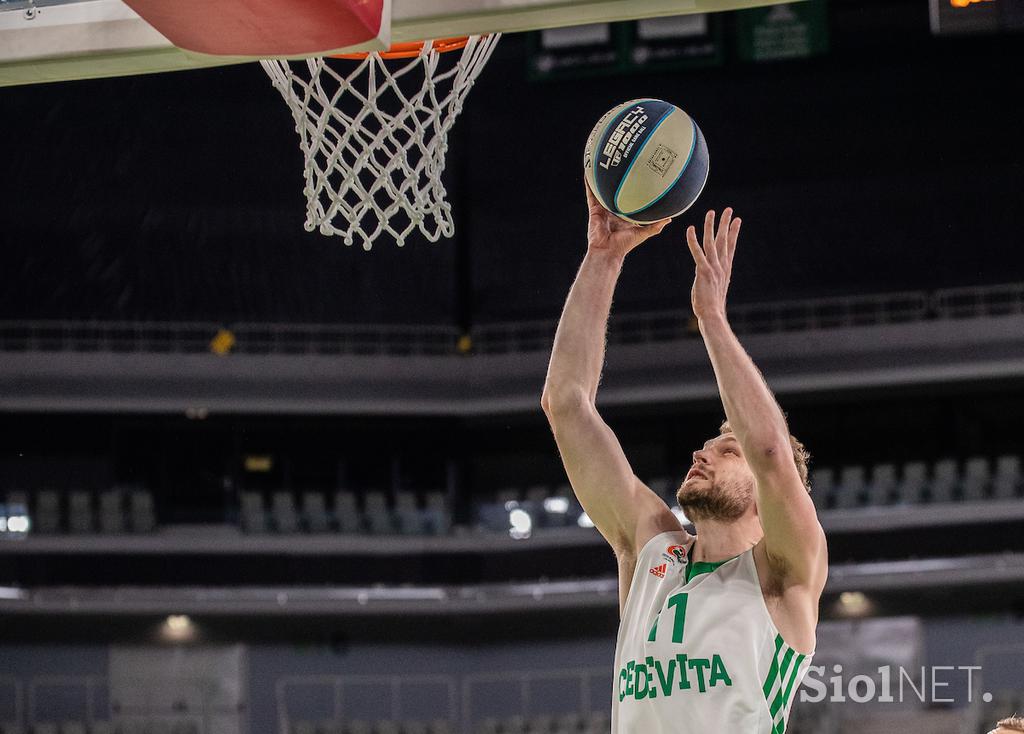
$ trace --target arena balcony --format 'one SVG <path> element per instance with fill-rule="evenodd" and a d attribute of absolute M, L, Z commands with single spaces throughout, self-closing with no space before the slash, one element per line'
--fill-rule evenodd
<path fill-rule="evenodd" d="M 0 322 L 0 409 L 11 411 L 59 410 L 68 411 L 177 412 L 190 411 L 307 414 L 403 414 L 468 416 L 537 410 L 555 321 L 483 324 L 467 336 L 448 326 L 279 325 L 265 324 L 62 322 Z M 1024 284 L 739 305 L 730 310 L 731 322 L 779 395 L 852 389 L 1014 379 L 1024 375 Z M 691 315 L 679 311 L 624 314 L 612 318 L 601 405 L 699 401 L 716 396 L 716 386 Z"/>

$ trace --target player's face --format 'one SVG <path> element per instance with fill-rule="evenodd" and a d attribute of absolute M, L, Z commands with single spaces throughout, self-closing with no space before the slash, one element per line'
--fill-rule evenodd
<path fill-rule="evenodd" d="M 693 463 L 677 492 L 677 500 L 687 516 L 695 521 L 713 519 L 729 521 L 738 519 L 745 513 L 753 501 L 754 477 L 742 454 L 741 447 L 733 434 L 727 433 L 705 442 L 704 447 L 693 454 Z"/>

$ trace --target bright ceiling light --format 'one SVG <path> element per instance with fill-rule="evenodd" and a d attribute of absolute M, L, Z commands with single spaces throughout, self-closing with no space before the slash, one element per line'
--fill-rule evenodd
<path fill-rule="evenodd" d="M 569 507 L 569 499 L 562 497 L 549 497 L 544 499 L 543 504 L 544 510 L 553 514 L 567 514 Z"/>
<path fill-rule="evenodd" d="M 518 539 L 522 539 L 529 538 L 532 532 L 532 519 L 528 513 L 521 509 L 517 508 L 510 511 L 509 515 L 510 533 L 511 537 Z"/>
<path fill-rule="evenodd" d="M 29 517 L 22 515 L 15 515 L 7 518 L 7 531 L 11 533 L 24 533 L 28 532 L 30 525 Z"/>
<path fill-rule="evenodd" d="M 841 593 L 839 599 L 839 605 L 843 613 L 847 616 L 864 616 L 871 612 L 872 606 L 870 599 L 862 592 L 858 591 L 847 591 Z"/>
<path fill-rule="evenodd" d="M 188 615 L 176 614 L 167 616 L 161 630 L 161 636 L 168 641 L 179 642 L 191 641 L 196 637 L 196 626 Z"/>

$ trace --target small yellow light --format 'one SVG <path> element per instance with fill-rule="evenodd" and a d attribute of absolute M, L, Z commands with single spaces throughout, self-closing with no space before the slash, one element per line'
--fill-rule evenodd
<path fill-rule="evenodd" d="M 870 612 L 872 606 L 870 601 L 866 595 L 862 592 L 856 591 L 848 591 L 840 593 L 839 602 L 843 612 L 849 616 L 863 616 Z"/>
<path fill-rule="evenodd" d="M 171 615 L 167 617 L 166 624 L 169 630 L 177 632 L 181 632 L 190 629 L 192 625 L 191 619 L 186 615 Z"/>
<path fill-rule="evenodd" d="M 245 471 L 256 473 L 265 473 L 270 472 L 273 467 L 273 457 L 268 455 L 250 455 L 245 457 L 244 464 Z"/>
<path fill-rule="evenodd" d="M 225 356 L 229 353 L 236 343 L 236 339 L 233 333 L 226 329 L 220 329 L 211 340 L 209 346 L 211 352 L 220 356 Z"/>
<path fill-rule="evenodd" d="M 467 354 L 471 352 L 473 347 L 471 335 L 467 334 L 462 334 L 458 339 L 456 345 L 457 351 L 461 354 Z"/>
<path fill-rule="evenodd" d="M 196 629 L 194 624 L 189 616 L 180 614 L 175 614 L 167 617 L 161 629 L 161 637 L 165 640 L 171 642 L 188 642 L 196 639 Z"/>

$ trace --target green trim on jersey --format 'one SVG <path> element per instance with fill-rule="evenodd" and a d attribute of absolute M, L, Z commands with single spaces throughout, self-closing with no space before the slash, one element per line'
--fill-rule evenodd
<path fill-rule="evenodd" d="M 780 634 L 775 636 L 775 651 L 770 669 L 762 688 L 773 722 L 772 734 L 784 734 L 786 725 L 785 713 L 789 706 L 795 682 L 806 656 L 798 653 L 784 642 Z"/>
<path fill-rule="evenodd" d="M 686 569 L 685 583 L 689 583 L 694 577 L 701 574 L 714 572 L 718 568 L 728 562 L 739 557 L 737 556 L 732 558 L 717 562 L 693 562 L 689 564 Z"/>

